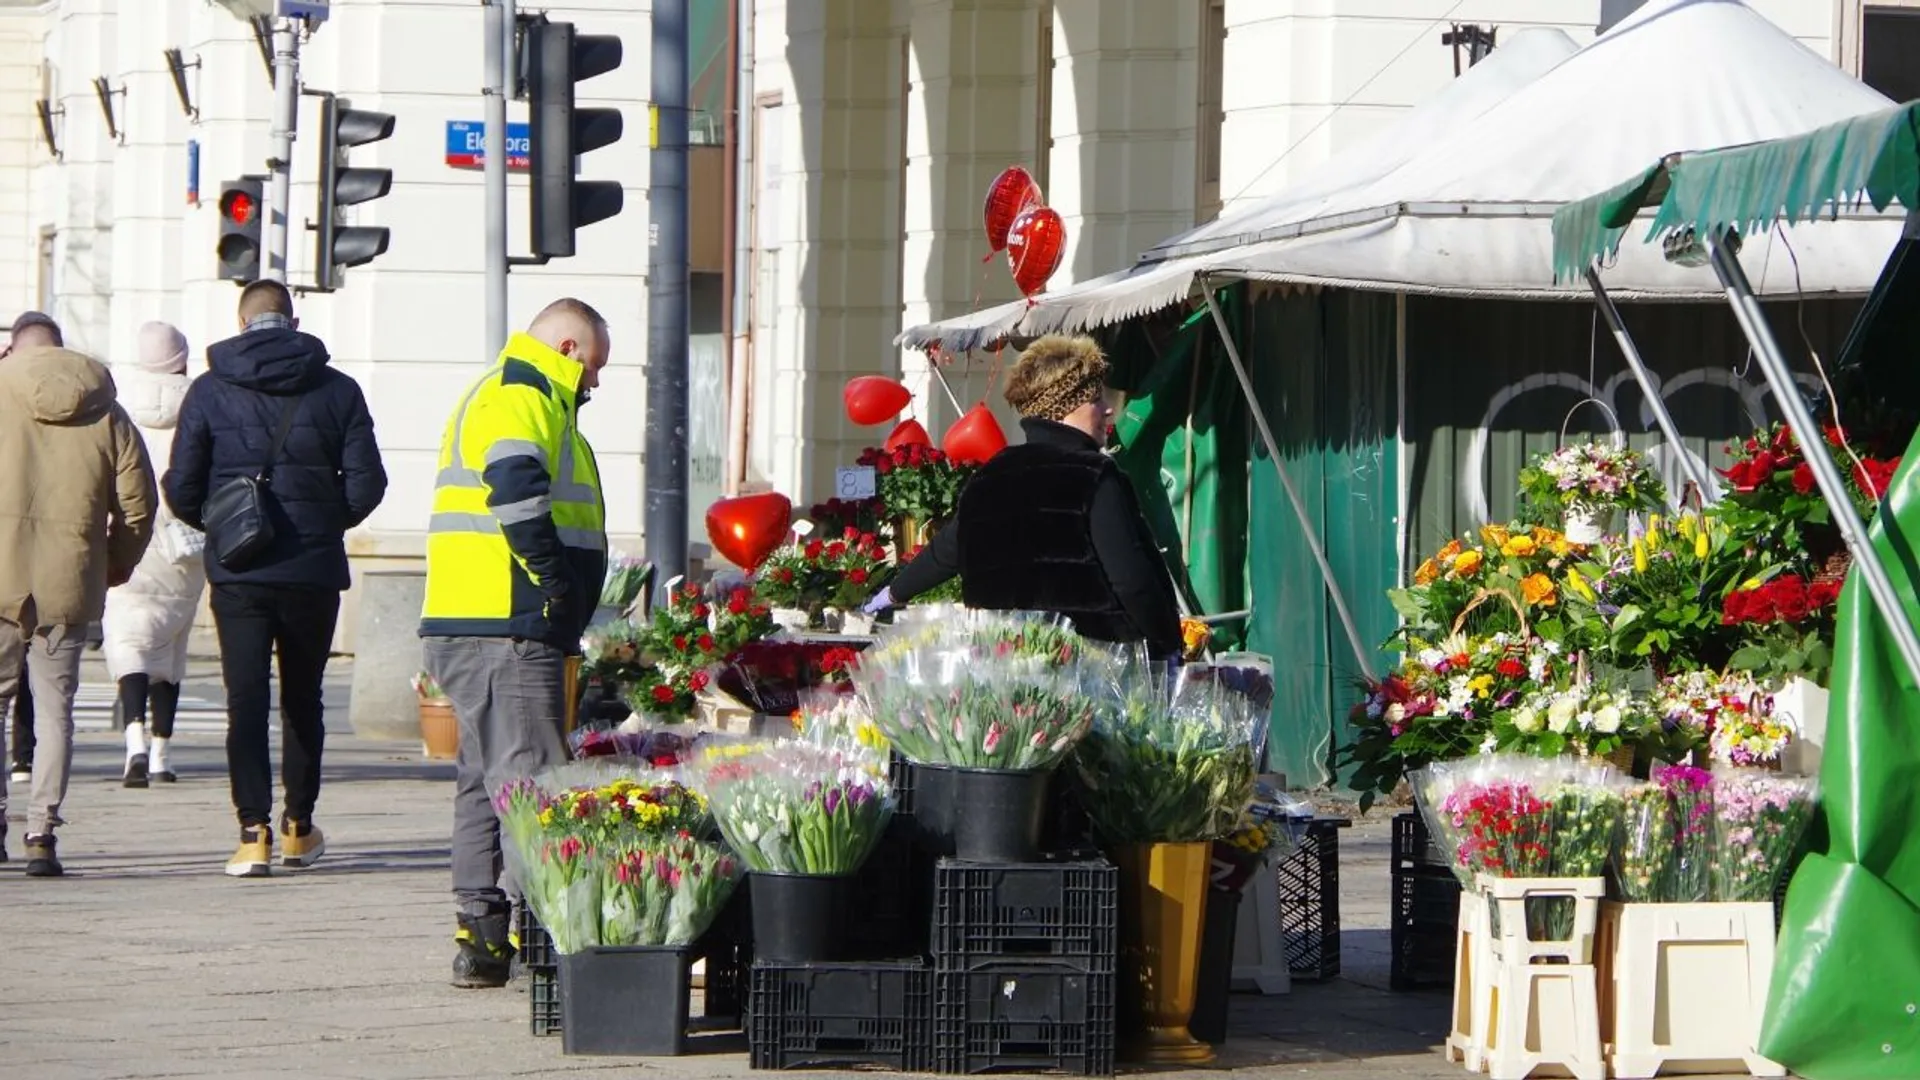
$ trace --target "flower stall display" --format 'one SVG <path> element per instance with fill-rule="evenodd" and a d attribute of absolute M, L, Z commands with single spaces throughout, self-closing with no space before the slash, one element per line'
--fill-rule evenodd
<path fill-rule="evenodd" d="M 729 655 L 715 677 L 717 687 L 754 712 L 771 715 L 789 715 L 795 711 L 804 695 L 817 688 L 850 689 L 850 673 L 858 660 L 860 648 L 838 643 L 800 641 L 773 638 L 747 643 Z"/>
<path fill-rule="evenodd" d="M 1570 542 L 1581 544 L 1598 543 L 1607 533 L 1610 520 L 1617 511 L 1654 510 L 1666 500 L 1663 486 L 1643 456 L 1630 448 L 1586 439 L 1537 456 L 1520 474 L 1521 492 L 1535 513 L 1561 516 Z"/>
<path fill-rule="evenodd" d="M 795 739 L 711 747 L 694 756 L 688 767 L 697 788 L 709 798 L 722 833 L 752 874 L 755 957 L 783 963 L 833 962 L 850 959 L 846 909 L 857 902 L 848 885 L 879 842 L 893 813 L 893 796 L 883 757 L 839 746 L 824 746 Z"/>
<path fill-rule="evenodd" d="M 1814 814 L 1818 782 L 1812 777 L 1789 777 L 1766 771 L 1736 770 L 1714 775 L 1712 787 L 1714 850 L 1711 872 L 1713 900 L 1720 902 L 1748 902 L 1771 901 L 1781 876 L 1788 867 L 1796 847 Z"/>
<path fill-rule="evenodd" d="M 1595 656 L 1617 670 L 1631 670 L 1651 665 L 1657 672 L 1723 667 L 1738 646 L 1738 634 L 1727 624 L 1723 609 L 1728 595 L 1759 569 L 1748 541 L 1716 516 L 1688 513 L 1668 522 L 1654 515 L 1640 537 L 1613 539 L 1595 547 L 1575 570 L 1593 589 L 1596 609 L 1604 622 Z"/>
<path fill-rule="evenodd" d="M 864 602 L 883 585 L 890 572 L 887 556 L 876 535 L 848 526 L 838 537 L 799 539 L 775 551 L 756 572 L 755 589 L 759 598 L 778 612 L 805 612 L 807 626 L 826 626 L 828 612 L 857 613 Z"/>
<path fill-rule="evenodd" d="M 1612 863 L 1615 882 L 1621 898 L 1629 903 L 1695 903 L 1709 900 L 1714 846 L 1713 775 L 1692 766 L 1668 766 L 1654 771 L 1652 780 L 1632 785 L 1622 795 L 1621 826 L 1616 837 Z"/>
<path fill-rule="evenodd" d="M 1140 656 L 1122 670 L 1112 695 L 1118 704 L 1099 710 L 1092 729 L 1075 751 L 1076 772 L 1085 805 L 1103 846 L 1214 841 L 1234 831 L 1252 798 L 1255 774 L 1255 730 L 1265 723 L 1248 698 L 1216 680 L 1194 677 L 1182 666 L 1151 663 Z"/>

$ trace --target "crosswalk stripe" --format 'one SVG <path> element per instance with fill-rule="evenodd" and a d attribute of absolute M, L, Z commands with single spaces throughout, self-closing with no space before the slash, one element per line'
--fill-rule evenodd
<path fill-rule="evenodd" d="M 118 689 L 110 684 L 82 684 L 76 693 L 74 708 L 75 730 L 80 731 L 106 731 L 112 729 L 112 720 Z M 175 734 L 216 734 L 226 732 L 227 720 L 224 704 L 184 694 L 180 700 L 175 723 Z"/>

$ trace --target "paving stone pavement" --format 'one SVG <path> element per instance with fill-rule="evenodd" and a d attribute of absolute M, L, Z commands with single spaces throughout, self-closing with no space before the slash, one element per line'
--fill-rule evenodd
<path fill-rule="evenodd" d="M 195 730 L 178 737 L 180 783 L 136 792 L 119 787 L 120 738 L 105 732 L 81 732 L 61 843 L 67 878 L 40 882 L 21 875 L 19 801 L 8 842 L 14 859 L 0 870 L 0 1079 L 95 1080 L 141 1077 L 282 1077 L 411 1080 L 611 1073 L 726 1078 L 748 1073 L 738 1035 L 700 1040 L 701 1054 L 678 1059 L 565 1058 L 558 1041 L 529 1035 L 524 985 L 501 991 L 457 991 L 445 984 L 451 952 L 447 860 L 451 766 L 421 760 L 417 747 L 336 736 L 328 747 L 318 820 L 328 833 L 328 854 L 317 867 L 260 880 L 226 880 L 219 871 L 236 838 L 219 735 Z M 1235 996 L 1232 1037 L 1214 1068 L 1257 1077 L 1446 1079 L 1467 1075 L 1438 1056 L 1447 998 L 1439 993 L 1394 994 L 1386 991 L 1388 818 L 1378 812 L 1341 835 L 1345 976 L 1327 983 L 1296 983 L 1289 996 Z M 344 715 L 344 690 L 329 689 L 329 706 Z"/>

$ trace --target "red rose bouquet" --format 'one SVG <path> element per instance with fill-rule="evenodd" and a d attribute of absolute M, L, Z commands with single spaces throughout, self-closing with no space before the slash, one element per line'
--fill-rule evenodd
<path fill-rule="evenodd" d="M 1733 669 L 1751 672 L 1765 679 L 1780 681 L 1800 675 L 1824 686 L 1833 658 L 1834 609 L 1840 593 L 1840 582 L 1824 580 L 1809 581 L 1795 574 L 1782 574 L 1765 581 L 1750 581 L 1728 593 L 1722 607 L 1722 623 L 1739 631 L 1741 643 L 1728 664 Z"/>
<path fill-rule="evenodd" d="M 861 532 L 849 525 L 838 537 L 801 540 L 776 551 L 758 571 L 755 588 L 759 600 L 774 607 L 803 609 L 814 615 L 826 607 L 855 612 L 883 583 L 889 569 L 885 553 L 875 533 Z"/>
<path fill-rule="evenodd" d="M 744 706 L 762 714 L 783 715 L 795 712 L 805 691 L 821 687 L 840 688 L 849 686 L 849 672 L 857 661 L 859 649 L 845 645 L 783 640 L 765 640 L 749 643 L 729 656 L 717 675 L 716 686 Z"/>

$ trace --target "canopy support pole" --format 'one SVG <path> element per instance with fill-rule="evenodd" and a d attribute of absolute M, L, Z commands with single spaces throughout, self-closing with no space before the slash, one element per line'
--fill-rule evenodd
<path fill-rule="evenodd" d="M 1302 528 L 1306 541 L 1322 575 L 1326 591 L 1335 608 L 1361 674 L 1371 681 L 1377 679 L 1372 662 L 1326 554 L 1317 531 L 1298 492 L 1285 469 L 1278 445 L 1227 322 L 1210 283 L 1203 273 L 1201 284 L 1207 306 L 1248 404 L 1251 415 L 1280 482 Z"/>
<path fill-rule="evenodd" d="M 1823 439 L 1805 436 L 1821 430 L 1800 395 L 1789 368 L 1736 255 L 1717 236 L 1707 240 L 1712 263 L 1768 381 L 1776 401 L 1794 431 L 1802 433 L 1799 445 L 1858 569 L 1896 641 L 1912 678 L 1920 685 L 1920 639 L 1908 618 L 1900 596 L 1870 541 L 1842 477 Z"/>
<path fill-rule="evenodd" d="M 1590 263 L 1585 271 L 1585 278 L 1594 296 L 1596 303 L 1645 398 L 1665 439 L 1679 457 L 1683 468 L 1697 489 L 1703 503 L 1713 503 L 1717 487 L 1696 457 L 1687 451 L 1667 406 L 1647 368 L 1632 336 L 1596 269 Z"/>

